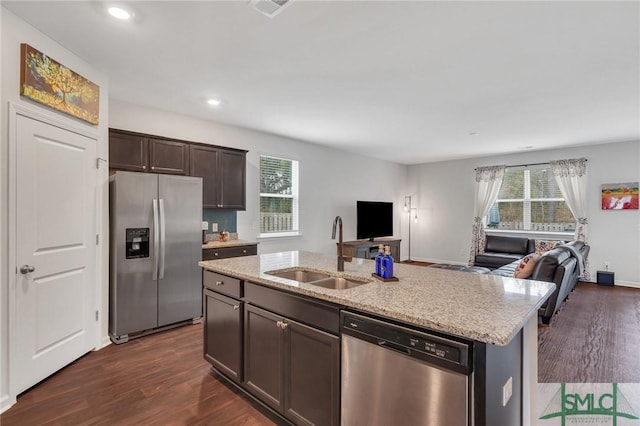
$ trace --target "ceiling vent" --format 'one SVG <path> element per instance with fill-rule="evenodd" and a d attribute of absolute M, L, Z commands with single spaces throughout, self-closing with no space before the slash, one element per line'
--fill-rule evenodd
<path fill-rule="evenodd" d="M 259 12 L 271 18 L 272 18 L 278 14 L 290 4 L 294 0 L 250 0 L 249 6 L 253 8 Z"/>

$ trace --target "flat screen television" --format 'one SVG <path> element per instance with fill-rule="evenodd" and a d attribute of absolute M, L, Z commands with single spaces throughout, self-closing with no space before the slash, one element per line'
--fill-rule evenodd
<path fill-rule="evenodd" d="M 367 239 L 372 240 L 377 237 L 387 237 L 393 235 L 393 202 L 357 201 L 357 210 L 356 214 L 357 220 L 357 224 L 356 229 L 357 239 Z"/>

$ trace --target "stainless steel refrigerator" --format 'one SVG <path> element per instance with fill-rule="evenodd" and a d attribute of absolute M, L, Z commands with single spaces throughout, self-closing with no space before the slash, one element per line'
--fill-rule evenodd
<path fill-rule="evenodd" d="M 202 210 L 202 178 L 194 177 L 116 171 L 110 178 L 110 306 L 109 333 L 113 343 L 123 343 L 132 338 L 186 323 L 202 316 L 202 294 L 201 271 L 197 263 L 202 257 L 201 232 Z"/>

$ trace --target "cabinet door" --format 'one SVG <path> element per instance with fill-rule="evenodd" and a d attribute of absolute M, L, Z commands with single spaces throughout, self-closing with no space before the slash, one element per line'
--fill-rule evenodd
<path fill-rule="evenodd" d="M 203 181 L 203 208 L 220 208 L 221 204 L 220 200 L 221 184 L 219 166 L 220 150 L 198 145 L 190 145 L 190 176 L 202 177 Z"/>
<path fill-rule="evenodd" d="M 246 153 L 240 152 L 222 150 L 220 161 L 222 186 L 221 203 L 223 208 L 242 210 L 246 210 L 246 187 L 245 183 L 246 177 Z"/>
<path fill-rule="evenodd" d="M 146 138 L 134 135 L 122 133 L 110 130 L 109 135 L 109 169 L 143 172 L 148 172 L 148 142 Z"/>
<path fill-rule="evenodd" d="M 248 304 L 245 307 L 245 331 L 244 374 L 246 388 L 258 398 L 272 407 L 278 412 L 282 412 L 283 390 L 283 376 L 282 372 L 283 356 L 283 330 L 279 325 L 283 318 Z"/>
<path fill-rule="evenodd" d="M 290 320 L 285 320 L 285 336 L 284 361 L 285 385 L 284 414 L 296 424 L 315 425 L 337 425 L 339 421 L 340 387 L 339 378 L 340 371 L 339 338 L 332 335 Z"/>
<path fill-rule="evenodd" d="M 149 139 L 149 159 L 150 171 L 155 173 L 189 175 L 189 144 L 182 142 L 158 139 Z"/>
<path fill-rule="evenodd" d="M 239 382 L 242 377 L 242 337 L 243 303 L 239 301 L 205 289 L 204 294 L 205 307 L 204 348 L 204 357 L 217 369 L 232 379 Z"/>

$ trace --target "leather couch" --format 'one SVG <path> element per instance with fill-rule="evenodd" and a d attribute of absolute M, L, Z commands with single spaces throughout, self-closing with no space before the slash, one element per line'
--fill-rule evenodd
<path fill-rule="evenodd" d="M 544 324 L 549 324 L 552 317 L 575 287 L 579 277 L 584 270 L 584 263 L 591 247 L 580 241 L 570 241 L 542 254 L 536 263 L 531 276 L 527 279 L 556 283 L 556 289 L 539 310 L 539 316 Z M 512 277 L 521 260 L 517 260 L 508 264 L 489 272 L 489 274 Z"/>
<path fill-rule="evenodd" d="M 475 256 L 474 266 L 494 269 L 521 259 L 528 254 L 535 252 L 535 240 L 522 237 L 499 236 L 493 235 L 487 235 L 486 239 L 484 252 Z"/>
<path fill-rule="evenodd" d="M 556 247 L 542 254 L 538 260 L 529 279 L 554 283 L 556 287 L 555 291 L 540 308 L 538 313 L 542 323 L 549 324 L 552 317 L 558 310 L 576 285 L 579 277 L 584 270 L 584 263 L 588 255 L 590 247 L 581 241 L 572 241 Z M 535 240 L 526 238 L 499 236 L 487 236 L 487 249 L 493 250 L 476 256 L 477 263 L 473 266 L 461 265 L 437 264 L 431 266 L 436 268 L 512 277 L 521 260 L 526 254 L 535 252 Z"/>

